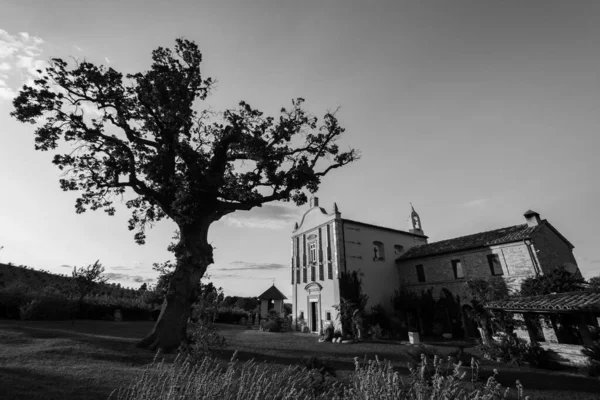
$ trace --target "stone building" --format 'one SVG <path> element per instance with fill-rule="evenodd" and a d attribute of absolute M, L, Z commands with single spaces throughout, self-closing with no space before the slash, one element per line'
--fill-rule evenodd
<path fill-rule="evenodd" d="M 291 247 L 292 254 L 291 271 L 293 318 L 304 322 L 311 332 L 319 332 L 329 324 L 337 325 L 337 313 L 334 306 L 340 303 L 340 278 L 342 273 L 361 272 L 362 292 L 368 296 L 367 311 L 377 304 L 393 315 L 392 298 L 397 290 L 404 288 L 413 293 L 429 292 L 433 299 L 441 304 L 464 305 L 468 300 L 466 280 L 502 276 L 510 287 L 517 289 L 522 279 L 538 274 L 548 273 L 559 265 L 565 265 L 571 272 L 579 273 L 573 253 L 573 245 L 546 220 L 541 220 L 539 214 L 533 211 L 526 211 L 524 224 L 428 244 L 418 213 L 413 208 L 410 216 L 412 228 L 406 231 L 368 224 L 343 218 L 335 202 L 331 213 L 319 206 L 318 198 L 313 197 L 299 224 L 297 223 L 292 234 Z M 441 309 L 446 325 L 459 324 L 470 335 L 474 335 L 475 329 L 466 319 L 463 311 L 453 315 Z"/>
<path fill-rule="evenodd" d="M 535 275 L 548 273 L 558 266 L 563 265 L 572 273 L 580 274 L 573 252 L 574 246 L 555 228 L 546 220 L 541 220 L 539 214 L 530 210 L 524 214 L 527 223 L 414 247 L 396 259 L 404 284 L 414 290 L 432 286 L 437 294 L 443 287 L 457 294 L 463 294 L 468 279 L 488 278 L 492 276 L 503 276 L 509 288 L 517 290 L 524 278 Z"/>
<path fill-rule="evenodd" d="M 293 315 L 294 320 L 303 320 L 311 332 L 319 332 L 329 324 L 337 325 L 337 313 L 333 306 L 340 303 L 340 277 L 343 272 L 358 271 L 362 272 L 363 292 L 369 296 L 367 308 L 379 304 L 389 310 L 391 306 L 390 297 L 398 287 L 400 280 L 400 275 L 394 259 L 414 246 L 427 243 L 427 238 L 423 233 L 418 215 L 413 211 L 413 229 L 408 232 L 369 224 L 342 218 L 335 202 L 331 213 L 319 206 L 318 198 L 314 197 L 310 201 L 309 208 L 293 231 L 291 244 L 292 248 L 291 272 Z"/>
<path fill-rule="evenodd" d="M 433 300 L 451 296 L 457 306 L 462 306 L 462 312 L 440 321 L 448 330 L 453 321 L 460 324 L 468 336 L 476 335 L 474 324 L 464 315 L 468 308 L 469 294 L 467 290 L 467 281 L 471 279 L 485 279 L 495 276 L 502 277 L 511 291 L 519 290 L 522 280 L 528 277 L 548 273 L 559 266 L 565 266 L 570 272 L 580 275 L 573 252 L 574 246 L 554 227 L 546 220 L 542 220 L 537 212 L 529 210 L 524 215 L 526 223 L 513 226 L 414 247 L 395 259 L 400 272 L 402 284 L 406 289 L 414 293 L 430 293 Z M 436 322 L 435 318 L 429 321 L 420 315 L 419 331 L 428 330 L 427 326 Z"/>

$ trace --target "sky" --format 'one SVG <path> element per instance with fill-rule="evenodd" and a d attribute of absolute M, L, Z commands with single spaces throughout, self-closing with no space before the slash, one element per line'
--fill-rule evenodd
<path fill-rule="evenodd" d="M 113 218 L 102 212 L 75 213 L 75 193 L 60 191 L 58 169 L 50 162 L 52 154 L 33 151 L 33 126 L 21 124 L 9 116 L 14 95 L 50 57 L 85 59 L 127 73 L 148 69 L 151 51 L 159 46 L 172 47 L 178 36 L 196 41 L 203 54 L 203 74 L 218 79 L 217 88 L 203 106 L 219 110 L 235 107 L 241 99 L 273 116 L 296 97 L 306 98 L 305 107 L 318 117 L 339 107 L 337 115 L 346 132 L 340 143 L 342 149 L 358 148 L 362 159 L 324 177 L 317 196 L 329 212 L 336 201 L 343 217 L 407 231 L 411 201 L 431 242 L 523 223 L 525 210 L 535 209 L 575 245 L 574 254 L 585 277 L 600 275 L 600 192 L 597 173 L 600 169 L 600 2 L 535 0 L 371 1 L 330 0 L 312 1 L 107 1 L 55 0 L 51 2 L 0 0 L 0 247 L 0 261 L 59 273 L 100 260 L 112 280 L 133 288 L 157 278 L 151 264 L 172 259 L 167 249 L 176 226 L 167 220 L 150 230 L 146 245 L 138 246 L 127 228 L 128 211 L 121 205 Z M 291 294 L 289 265 L 292 227 L 308 207 L 276 202 L 251 211 L 231 214 L 212 226 L 208 238 L 215 248 L 215 264 L 208 268 L 210 279 L 228 295 L 257 296 L 274 283 L 287 295 Z"/>

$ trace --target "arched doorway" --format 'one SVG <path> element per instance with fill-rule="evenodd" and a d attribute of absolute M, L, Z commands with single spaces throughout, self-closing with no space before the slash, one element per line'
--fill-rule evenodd
<path fill-rule="evenodd" d="M 311 333 L 320 333 L 322 327 L 321 306 L 321 292 L 322 286 L 316 282 L 312 282 L 305 286 L 305 290 L 307 291 L 308 326 Z"/>

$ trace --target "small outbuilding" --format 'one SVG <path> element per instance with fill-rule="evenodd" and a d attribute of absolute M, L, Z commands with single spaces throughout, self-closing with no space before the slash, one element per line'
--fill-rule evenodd
<path fill-rule="evenodd" d="M 274 310 L 281 316 L 284 310 L 283 305 L 283 301 L 288 298 L 280 292 L 273 283 L 273 285 L 257 298 L 261 301 L 261 313 L 260 311 L 261 318 L 268 318 L 270 310 Z"/>

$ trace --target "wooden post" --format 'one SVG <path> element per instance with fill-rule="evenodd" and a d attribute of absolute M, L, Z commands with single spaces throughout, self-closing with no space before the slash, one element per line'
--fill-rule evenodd
<path fill-rule="evenodd" d="M 529 332 L 525 325 L 525 318 L 523 314 L 524 313 L 514 313 L 514 318 L 516 322 L 517 320 L 517 326 L 515 326 L 515 333 L 517 337 L 524 340 L 528 343 L 530 343 L 532 338 L 531 337 Z"/>
<path fill-rule="evenodd" d="M 578 314 L 577 317 L 577 327 L 581 337 L 584 346 L 593 344 L 593 340 L 588 328 L 587 322 L 586 322 L 584 314 Z"/>

